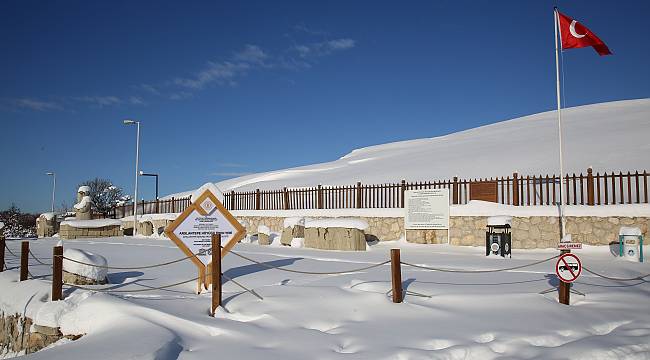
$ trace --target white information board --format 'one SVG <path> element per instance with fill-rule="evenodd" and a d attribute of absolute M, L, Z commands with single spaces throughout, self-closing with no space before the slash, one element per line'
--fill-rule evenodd
<path fill-rule="evenodd" d="M 211 236 L 216 233 L 221 233 L 221 243 L 224 247 L 231 239 L 232 235 L 238 231 L 220 212 L 216 211 L 206 216 L 201 215 L 197 210 L 193 210 L 173 231 L 173 232 L 193 254 L 197 254 L 197 257 L 206 265 L 210 262 L 211 256 Z"/>
<path fill-rule="evenodd" d="M 449 229 L 449 213 L 450 208 L 449 201 L 449 189 L 424 189 L 422 190 L 407 190 L 405 193 L 405 229 L 409 230 L 424 229 Z"/>

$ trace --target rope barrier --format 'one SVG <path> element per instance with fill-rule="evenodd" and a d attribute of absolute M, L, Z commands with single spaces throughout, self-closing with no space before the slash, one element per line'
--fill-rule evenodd
<path fill-rule="evenodd" d="M 156 287 L 148 287 L 145 289 L 123 290 L 112 290 L 109 288 L 103 288 L 99 289 L 86 287 L 82 286 L 69 284 L 64 285 L 72 288 L 76 288 L 84 290 L 101 292 L 112 293 L 128 293 L 143 292 L 155 290 L 160 290 L 165 289 L 184 284 L 195 281 L 196 281 L 200 278 L 195 276 L 195 278 L 180 282 L 168 285 Z"/>
<path fill-rule="evenodd" d="M 88 266 L 107 269 L 122 270 L 136 270 L 153 268 L 165 266 L 180 262 L 191 258 L 195 256 L 194 253 L 193 255 L 185 257 L 171 261 L 152 265 L 132 267 L 105 266 L 93 264 L 88 263 L 76 260 L 63 256 L 63 259 L 76 263 Z"/>
<path fill-rule="evenodd" d="M 546 262 L 559 257 L 560 255 L 555 256 L 538 261 L 528 264 L 507 268 L 500 269 L 486 270 L 461 270 L 451 269 L 437 268 L 420 265 L 413 264 L 405 262 L 400 262 L 403 264 L 409 266 L 426 270 L 443 272 L 456 273 L 487 273 L 507 271 L 515 270 L 523 268 L 532 266 Z"/>
<path fill-rule="evenodd" d="M 647 277 L 650 276 L 650 274 L 646 274 L 641 276 L 639 276 L 632 278 L 618 278 L 606 276 L 595 272 L 591 270 L 586 267 L 583 267 L 585 271 L 594 275 L 608 280 L 619 281 L 633 281 L 642 280 Z"/>
<path fill-rule="evenodd" d="M 315 272 L 287 269 L 280 267 L 274 267 L 247 257 L 236 252 L 232 250 L 229 252 L 239 257 L 259 265 L 269 269 L 274 269 L 287 272 L 303 274 L 318 275 L 333 275 L 351 273 L 362 271 L 374 268 L 390 263 L 390 260 L 385 261 L 380 263 L 369 266 L 356 269 L 347 270 L 343 271 L 327 272 Z"/>
<path fill-rule="evenodd" d="M 30 249 L 29 251 L 29 255 L 31 255 L 33 259 L 37 261 L 39 264 L 47 266 L 52 266 L 51 262 L 50 264 L 42 262 L 39 258 L 36 257 Z"/>
<path fill-rule="evenodd" d="M 6 244 L 5 242 L 5 247 L 12 256 L 17 257 L 18 257 Z"/>

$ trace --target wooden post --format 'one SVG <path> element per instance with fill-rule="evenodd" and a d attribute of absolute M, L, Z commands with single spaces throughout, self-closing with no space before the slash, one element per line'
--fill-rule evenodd
<path fill-rule="evenodd" d="M 587 170 L 587 205 L 591 206 L 595 205 L 594 196 L 594 179 L 591 166 Z"/>
<path fill-rule="evenodd" d="M 319 209 L 323 209 L 323 196 L 322 185 L 319 184 L 317 188 L 317 208 Z"/>
<path fill-rule="evenodd" d="M 400 189 L 401 193 L 401 198 L 400 207 L 403 208 L 405 207 L 405 196 L 406 186 L 406 182 L 403 178 L 401 181 L 401 185 Z"/>
<path fill-rule="evenodd" d="M 230 196 L 230 210 L 235 210 L 235 192 L 233 191 L 231 191 Z"/>
<path fill-rule="evenodd" d="M 171 212 L 173 213 L 177 212 L 175 210 L 175 201 L 173 196 L 171 199 Z"/>
<path fill-rule="evenodd" d="M 401 303 L 403 299 L 402 296 L 402 289 L 401 270 L 400 253 L 400 249 L 391 249 L 391 262 L 392 284 L 392 293 L 393 291 L 392 299 L 394 303 Z"/>
<path fill-rule="evenodd" d="M 362 206 L 362 186 L 361 182 L 357 182 L 356 187 L 356 208 L 361 208 Z"/>
<path fill-rule="evenodd" d="M 255 199 L 256 203 L 255 208 L 256 210 L 260 210 L 261 208 L 261 203 L 260 205 L 261 199 L 260 189 L 256 189 L 256 195 Z"/>
<path fill-rule="evenodd" d="M 221 234 L 213 234 L 212 236 L 211 273 L 212 291 L 212 295 L 211 310 L 210 315 L 214 316 L 216 309 L 221 306 L 222 296 L 222 286 L 221 259 Z"/>
<path fill-rule="evenodd" d="M 514 171 L 513 176 L 513 205 L 518 206 L 520 205 L 519 192 L 519 180 L 518 173 Z"/>
<path fill-rule="evenodd" d="M 51 296 L 51 300 L 54 301 L 62 300 L 62 289 L 63 281 L 62 277 L 63 267 L 63 246 L 55 246 L 53 249 L 53 275 Z"/>
<path fill-rule="evenodd" d="M 570 283 L 567 283 L 558 278 L 559 282 L 559 303 L 566 305 L 570 305 Z M 572 252 L 569 250 L 562 250 L 560 251 L 561 255 Z"/>
<path fill-rule="evenodd" d="M 283 196 L 284 208 L 285 210 L 289 210 L 289 195 L 288 191 L 286 187 L 284 187 L 283 190 Z"/>
<path fill-rule="evenodd" d="M 20 277 L 20 281 L 24 281 L 28 279 L 28 263 L 29 245 L 29 241 L 23 241 L 21 245 L 21 260 Z"/>
<path fill-rule="evenodd" d="M 453 203 L 454 204 L 459 204 L 459 194 L 458 181 L 458 177 L 456 176 L 454 176 L 452 185 Z"/>
<path fill-rule="evenodd" d="M 158 198 L 154 201 L 156 201 L 155 210 L 156 214 L 159 214 L 160 213 L 159 208 L 159 200 Z"/>
<path fill-rule="evenodd" d="M 2 272 L 4 271 L 5 263 L 5 238 L 1 233 L 0 236 L 0 272 Z"/>

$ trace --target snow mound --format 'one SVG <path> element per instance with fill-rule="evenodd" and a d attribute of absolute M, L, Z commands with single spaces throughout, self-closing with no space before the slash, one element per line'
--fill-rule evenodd
<path fill-rule="evenodd" d="M 502 226 L 507 225 L 512 226 L 512 216 L 502 215 L 498 216 L 491 216 L 487 218 L 487 226 Z"/>
<path fill-rule="evenodd" d="M 293 238 L 291 241 L 290 246 L 296 248 L 303 248 L 304 246 L 304 238 Z"/>
<path fill-rule="evenodd" d="M 96 219 L 92 220 L 66 220 L 60 223 L 63 225 L 67 225 L 76 228 L 96 228 L 108 226 L 121 226 L 122 222 L 121 220 L 113 219 Z"/>
<path fill-rule="evenodd" d="M 48 221 L 51 221 L 57 214 L 56 212 L 48 212 L 44 213 L 43 213 L 38 216 L 44 218 Z"/>
<path fill-rule="evenodd" d="M 63 270 L 67 272 L 82 276 L 89 279 L 93 279 L 97 281 L 102 281 L 106 279 L 107 273 L 106 267 L 108 263 L 106 259 L 103 256 L 83 250 L 71 248 L 65 248 L 64 253 Z M 96 265 L 98 266 L 85 265 L 65 259 L 66 258 L 89 264 Z"/>
<path fill-rule="evenodd" d="M 304 227 L 305 225 L 305 218 L 301 217 L 289 217 L 284 219 L 284 223 L 283 224 L 284 228 L 295 227 L 293 226 L 299 225 Z"/>
<path fill-rule="evenodd" d="M 353 218 L 333 218 L 329 219 L 320 219 L 310 220 L 305 222 L 305 228 L 343 228 L 364 230 L 368 228 L 368 223 L 364 220 L 357 219 Z"/>
<path fill-rule="evenodd" d="M 264 234 L 266 235 L 270 235 L 271 233 L 271 231 L 269 227 L 264 225 L 259 225 L 258 228 L 258 233 Z"/>

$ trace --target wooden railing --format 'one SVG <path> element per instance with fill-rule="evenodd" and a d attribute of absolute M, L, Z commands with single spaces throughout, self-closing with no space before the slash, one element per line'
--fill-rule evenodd
<path fill-rule="evenodd" d="M 450 200 L 452 204 L 465 204 L 471 200 L 485 200 L 507 205 L 523 206 L 554 205 L 560 201 L 560 178 L 555 175 L 533 175 L 521 176 L 514 172 L 512 176 L 486 179 L 460 179 L 456 177 L 451 180 L 440 181 L 406 182 L 367 185 L 359 182 L 354 185 L 336 186 L 319 186 L 302 188 L 284 188 L 280 190 L 259 190 L 240 192 L 233 191 L 224 194 L 223 203 L 228 210 L 277 210 L 310 209 L 377 208 L 397 208 L 404 207 L 404 194 L 406 190 L 446 188 L 450 190 Z M 648 204 L 648 172 L 593 173 L 592 169 L 587 169 L 586 174 L 567 174 L 564 179 L 566 204 L 579 205 Z M 171 213 L 180 213 L 190 205 L 190 196 L 165 200 L 142 201 L 138 203 L 138 214 Z M 113 208 L 107 217 L 120 218 L 133 215 L 133 204 Z"/>

